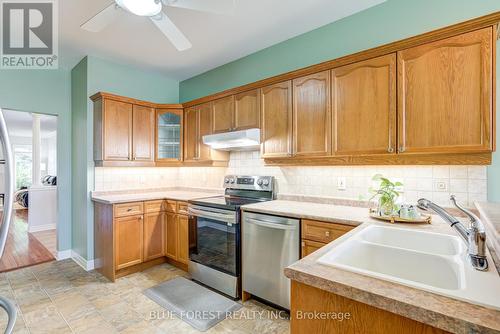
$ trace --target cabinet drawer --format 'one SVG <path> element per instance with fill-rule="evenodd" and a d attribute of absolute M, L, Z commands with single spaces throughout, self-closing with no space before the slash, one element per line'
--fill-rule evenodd
<path fill-rule="evenodd" d="M 188 203 L 186 202 L 177 202 L 177 213 L 179 214 L 188 215 Z"/>
<path fill-rule="evenodd" d="M 355 227 L 340 224 L 323 222 L 308 220 L 302 220 L 302 238 L 310 240 L 324 243 L 328 243 L 348 232 Z"/>
<path fill-rule="evenodd" d="M 135 215 L 141 215 L 143 212 L 143 202 L 136 202 L 132 203 L 114 204 L 114 215 L 115 217 L 119 217 Z"/>
<path fill-rule="evenodd" d="M 148 201 L 144 202 L 144 213 L 150 213 L 159 212 L 163 211 L 164 200 L 157 200 L 153 201 Z"/>
<path fill-rule="evenodd" d="M 164 203 L 165 207 L 165 211 L 167 212 L 176 213 L 177 211 L 177 201 L 170 200 L 166 200 Z"/>

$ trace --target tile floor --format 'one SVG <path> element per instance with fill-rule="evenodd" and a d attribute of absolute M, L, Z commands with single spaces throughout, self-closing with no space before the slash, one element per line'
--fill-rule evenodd
<path fill-rule="evenodd" d="M 188 274 L 167 264 L 162 265 L 119 279 L 115 283 L 111 283 L 97 272 L 87 272 L 71 260 L 50 262 L 5 273 L 0 274 L 0 294 L 16 302 L 19 312 L 14 333 L 170 333 L 200 333 L 176 317 L 157 319 L 151 314 L 162 314 L 162 308 L 142 294 L 143 290 L 164 281 Z M 289 320 L 273 318 L 272 308 L 255 301 L 248 301 L 233 319 L 227 319 L 208 330 L 206 334 L 235 333 L 257 333 L 261 334 L 270 333 L 280 334 L 289 332 Z M 0 320 L 0 332 L 5 328 L 7 316 L 1 311 Z M 258 313 L 264 317 L 251 318 Z"/>

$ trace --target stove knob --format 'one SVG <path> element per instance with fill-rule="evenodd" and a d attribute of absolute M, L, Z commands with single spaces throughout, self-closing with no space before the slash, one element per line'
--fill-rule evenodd
<path fill-rule="evenodd" d="M 264 179 L 263 182 L 264 186 L 268 186 L 269 184 L 269 180 L 268 179 Z"/>
<path fill-rule="evenodd" d="M 235 183 L 235 179 L 233 178 L 231 178 L 230 181 L 231 184 L 234 184 Z"/>
<path fill-rule="evenodd" d="M 226 183 L 226 184 L 230 182 L 230 179 L 229 178 L 225 178 L 224 182 Z"/>
<path fill-rule="evenodd" d="M 262 179 L 258 179 L 257 182 L 258 185 L 261 186 L 263 185 L 263 180 Z"/>

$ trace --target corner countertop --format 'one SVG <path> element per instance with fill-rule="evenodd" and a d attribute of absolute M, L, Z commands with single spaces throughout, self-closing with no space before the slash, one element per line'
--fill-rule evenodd
<path fill-rule="evenodd" d="M 100 192 L 92 192 L 91 197 L 94 202 L 105 204 L 113 204 L 133 202 L 155 200 L 168 199 L 180 201 L 187 201 L 199 198 L 213 197 L 221 194 L 221 192 L 216 190 L 185 189 L 184 189 L 167 188 L 163 189 L 153 189 L 120 191 Z"/>
<path fill-rule="evenodd" d="M 321 265 L 315 261 L 336 246 L 343 240 L 337 239 L 308 256 L 285 268 L 285 275 L 290 279 L 354 300 L 448 331 L 456 333 L 468 333 L 472 332 L 491 333 L 500 333 L 500 311 L 429 292 L 331 267 Z M 367 208 L 340 206 L 329 204 L 278 200 L 274 201 L 246 205 L 241 208 L 245 211 L 257 212 L 290 217 L 318 220 L 328 222 L 352 225 L 357 227 L 348 233 L 355 233 L 371 224 L 386 224 L 369 217 Z M 405 225 L 405 227 L 447 234 L 454 234 L 453 230 L 438 216 L 433 216 L 432 224 Z M 493 265 L 489 270 L 495 270 Z"/>

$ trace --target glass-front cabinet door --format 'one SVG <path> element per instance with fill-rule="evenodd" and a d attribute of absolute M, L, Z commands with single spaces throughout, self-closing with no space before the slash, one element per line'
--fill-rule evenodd
<path fill-rule="evenodd" d="M 157 136 L 156 141 L 157 145 L 156 160 L 162 162 L 178 162 L 182 161 L 182 147 L 183 133 L 182 129 L 183 119 L 183 109 L 157 109 Z"/>

